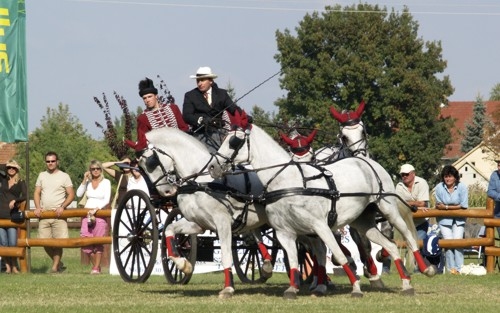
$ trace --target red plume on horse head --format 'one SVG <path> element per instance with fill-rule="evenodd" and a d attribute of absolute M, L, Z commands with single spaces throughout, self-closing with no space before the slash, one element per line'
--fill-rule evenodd
<path fill-rule="evenodd" d="M 332 115 L 340 124 L 344 126 L 349 125 L 353 125 L 359 123 L 361 116 L 364 113 L 365 103 L 363 99 L 356 110 L 357 111 L 350 111 L 339 113 L 341 112 L 336 111 L 334 107 L 330 107 L 330 111 Z"/>
<path fill-rule="evenodd" d="M 306 137 L 300 134 L 292 138 L 290 138 L 284 134 L 280 132 L 280 136 L 285 143 L 289 146 L 291 151 L 295 154 L 299 156 L 303 155 L 309 151 L 310 150 L 310 146 L 314 138 L 317 133 L 317 129 L 315 129 Z"/>
<path fill-rule="evenodd" d="M 241 113 L 237 110 L 235 110 L 234 115 L 230 114 L 228 114 L 228 115 L 230 119 L 231 127 L 232 129 L 240 127 L 240 128 L 245 129 L 251 129 L 252 125 L 249 121 L 249 120 L 248 116 L 244 110 L 241 111 Z"/>

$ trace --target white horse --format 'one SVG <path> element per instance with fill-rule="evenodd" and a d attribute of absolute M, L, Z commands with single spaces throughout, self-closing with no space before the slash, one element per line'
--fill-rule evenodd
<path fill-rule="evenodd" d="M 317 132 L 316 128 L 307 137 L 295 132 L 291 138 L 280 132 L 279 134 L 282 140 L 287 144 L 293 161 L 296 162 L 318 162 L 324 165 L 324 160 L 328 159 L 330 163 L 342 158 L 352 156 L 352 153 L 347 146 L 341 147 L 322 147 L 320 151 L 317 155 L 311 145 Z M 355 228 L 351 227 L 350 233 L 355 243 L 364 266 L 364 274 L 369 280 L 372 287 L 381 288 L 385 287 L 383 283 L 371 254 L 371 244 L 364 234 L 359 234 Z M 340 242 L 340 235 L 336 235 L 336 240 L 346 256 L 351 256 L 351 252 Z M 321 277 L 326 275 L 326 270 L 324 266 L 319 265 L 317 270 Z M 362 214 L 359 219 L 368 218 Z M 325 158 L 321 160 L 316 159 L 322 156 Z M 318 284 L 324 283 L 320 278 Z M 354 133 L 348 133 L 348 135 L 358 135 Z M 353 145 L 349 148 L 355 148 Z M 323 275 L 322 271 L 325 271 Z"/>
<path fill-rule="evenodd" d="M 345 270 L 353 287 L 352 296 L 362 296 L 359 279 L 348 266 L 346 257 L 342 253 L 332 233 L 332 229 L 337 229 L 349 224 L 365 234 L 372 241 L 386 248 L 394 259 L 402 281 L 404 294 L 415 294 L 410 282 L 410 277 L 403 265 L 396 245 L 380 233 L 375 224 L 375 206 L 399 230 L 407 241 L 410 249 L 416 255 L 420 271 L 429 276 L 433 276 L 436 271 L 435 267 L 427 267 L 420 254 L 415 240 L 398 211 L 394 191 L 394 185 L 390 176 L 379 164 L 370 159 L 354 158 L 346 158 L 331 164 L 326 169 L 304 164 L 289 165 L 290 155 L 283 149 L 267 134 L 254 124 L 252 130 L 238 130 L 228 135 L 218 151 L 217 162 L 212 165 L 211 172 L 214 177 L 221 177 L 228 171 L 228 165 L 236 163 L 248 163 L 252 165 L 265 187 L 266 212 L 271 225 L 275 230 L 278 239 L 288 255 L 290 264 L 290 287 L 285 291 L 284 298 L 295 298 L 299 289 L 297 252 L 295 242 L 297 235 L 304 234 L 317 234 L 331 250 L 336 260 Z M 372 214 L 371 218 L 362 221 L 357 218 L 362 214 Z M 242 128 L 248 127 L 243 117 Z"/>
<path fill-rule="evenodd" d="M 262 191 L 262 186 L 257 176 L 249 172 L 249 182 L 241 175 L 215 181 L 205 171 L 207 164 L 211 159 L 211 155 L 205 145 L 192 136 L 174 128 L 163 128 L 150 131 L 146 135 L 151 146 L 139 157 L 139 164 L 155 186 L 161 196 L 170 197 L 176 194 L 178 207 L 185 218 L 166 226 L 165 237 L 169 258 L 173 261 L 177 268 L 186 274 L 190 274 L 193 266 L 184 258 L 180 257 L 175 248 L 175 234 L 200 234 L 207 230 L 215 231 L 218 235 L 221 247 L 222 264 L 225 277 L 224 289 L 218 294 L 221 299 L 231 297 L 234 293 L 233 275 L 231 270 L 232 264 L 232 227 L 235 221 L 243 218 L 247 222 L 241 224 L 236 233 L 245 233 L 255 230 L 268 222 L 263 205 L 251 201 L 250 195 L 258 196 Z M 270 258 L 264 260 L 262 276 L 269 277 L 272 273 L 272 266 Z M 249 201 L 243 201 L 246 197 Z"/>

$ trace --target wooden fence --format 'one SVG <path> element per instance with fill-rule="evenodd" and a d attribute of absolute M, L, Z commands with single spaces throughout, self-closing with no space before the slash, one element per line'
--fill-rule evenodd
<path fill-rule="evenodd" d="M 486 268 L 488 273 L 494 272 L 495 262 L 495 258 L 500 256 L 500 247 L 495 247 L 495 227 L 500 227 L 500 219 L 493 219 L 494 201 L 488 197 L 486 208 L 473 208 L 466 210 L 451 210 L 451 211 L 431 209 L 426 212 L 420 211 L 414 214 L 415 218 L 448 216 L 455 217 L 482 218 L 486 229 L 485 237 L 479 238 L 471 238 L 446 240 L 442 239 L 438 241 L 442 248 L 465 248 L 473 246 L 485 246 L 484 250 L 486 258 Z M 112 236 L 89 238 L 43 239 L 33 238 L 28 238 L 28 233 L 27 231 L 30 218 L 37 218 L 32 211 L 25 211 L 26 215 L 26 220 L 23 224 L 14 223 L 9 220 L 5 220 L 0 219 L 0 227 L 18 227 L 18 242 L 17 247 L 0 247 L 0 256 L 18 257 L 20 262 L 20 269 L 23 273 L 28 271 L 27 258 L 27 248 L 37 246 L 47 246 L 65 248 L 77 248 L 95 244 L 111 244 L 112 240 Z M 62 213 L 61 218 L 80 217 L 85 217 L 90 209 L 69 209 Z M 111 216 L 111 210 L 99 210 L 95 215 L 104 218 Z M 56 218 L 55 212 L 43 212 L 41 218 Z M 26 203 L 21 203 L 21 210 L 25 210 Z M 404 247 L 405 243 L 401 242 L 397 242 L 398 246 Z M 422 246 L 422 241 L 420 240 L 418 245 Z"/>
<path fill-rule="evenodd" d="M 19 258 L 20 269 L 22 273 L 28 272 L 27 247 L 37 247 L 44 246 L 66 248 L 77 248 L 97 244 L 112 244 L 112 236 L 85 238 L 81 237 L 73 238 L 52 239 L 28 238 L 29 220 L 32 218 L 37 218 L 33 211 L 25 211 L 26 204 L 25 202 L 20 205 L 20 209 L 25 212 L 26 218 L 25 223 L 14 223 L 9 220 L 4 219 L 0 219 L 0 227 L 18 227 L 18 240 L 17 247 L 0 247 L 0 256 L 5 257 L 15 257 Z M 69 209 L 64 211 L 59 218 L 83 217 L 87 216 L 89 209 Z M 95 215 L 102 218 L 111 217 L 111 210 L 98 210 Z M 41 218 L 57 218 L 56 213 L 52 211 L 43 212 Z"/>

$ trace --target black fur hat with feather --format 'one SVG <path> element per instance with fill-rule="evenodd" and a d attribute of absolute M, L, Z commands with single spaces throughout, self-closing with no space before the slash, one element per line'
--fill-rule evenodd
<path fill-rule="evenodd" d="M 146 77 L 145 79 L 140 81 L 138 86 L 139 88 L 139 94 L 141 98 L 145 95 L 148 94 L 152 93 L 156 95 L 158 94 L 158 91 L 154 84 L 152 80 Z"/>

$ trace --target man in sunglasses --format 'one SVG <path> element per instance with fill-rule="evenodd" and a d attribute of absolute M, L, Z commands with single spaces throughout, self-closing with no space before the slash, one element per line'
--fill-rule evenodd
<path fill-rule="evenodd" d="M 55 211 L 57 218 L 44 218 L 39 220 L 38 233 L 38 238 L 69 238 L 67 220 L 58 218 L 66 208 L 71 204 L 74 199 L 75 195 L 72 182 L 68 174 L 58 169 L 58 157 L 57 153 L 50 151 L 45 154 L 46 171 L 40 173 L 36 181 L 34 195 L 33 199 L 35 206 L 34 214 L 40 218 L 43 212 L 50 211 Z M 65 269 L 61 260 L 63 252 L 62 248 L 50 247 L 45 247 L 46 252 L 52 260 L 52 266 L 47 273 L 58 273 Z"/>
<path fill-rule="evenodd" d="M 401 181 L 396 186 L 396 194 L 410 206 L 414 206 L 421 210 L 427 211 L 429 206 L 429 187 L 427 182 L 423 178 L 416 176 L 414 167 L 410 164 L 405 164 L 400 167 L 400 172 Z M 414 219 L 415 227 L 416 225 L 418 239 L 424 239 L 427 237 L 427 233 L 429 226 L 428 220 L 425 218 Z M 388 238 L 393 239 L 394 234 L 392 226 L 387 222 L 383 222 L 381 226 L 381 232 Z M 382 263 L 383 263 L 382 269 L 383 273 L 389 273 L 390 269 L 390 258 L 385 258 Z M 399 200 L 398 198 L 398 205 L 403 205 Z"/>

